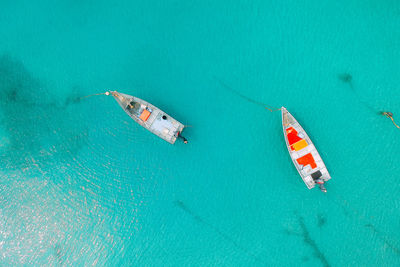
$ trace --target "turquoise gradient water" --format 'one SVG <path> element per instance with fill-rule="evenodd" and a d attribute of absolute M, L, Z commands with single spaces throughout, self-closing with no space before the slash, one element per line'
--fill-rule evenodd
<path fill-rule="evenodd" d="M 400 261 L 399 132 L 387 118 L 378 115 L 378 111 L 389 110 L 400 120 L 399 88 L 400 66 L 400 4 L 396 1 L 171 1 L 14 1 L 2 0 L 0 4 L 0 261 L 3 266 L 262 266 L 398 266 Z M 308 190 L 293 166 L 284 143 L 279 112 L 271 113 L 234 92 L 272 106 L 285 106 L 299 121 L 313 140 L 332 175 L 326 196 L 317 190 Z M 125 114 L 111 97 L 99 96 L 78 100 L 81 96 L 104 92 L 111 89 L 134 95 L 151 102 L 190 127 L 184 131 L 190 143 L 171 145 L 139 127 Z M 345 73 L 352 76 L 346 81 L 340 79 Z"/>

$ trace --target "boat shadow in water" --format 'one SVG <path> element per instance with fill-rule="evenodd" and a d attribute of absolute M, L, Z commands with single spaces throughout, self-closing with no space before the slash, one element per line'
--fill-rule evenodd
<path fill-rule="evenodd" d="M 209 223 L 202 218 L 191 210 L 185 203 L 180 200 L 176 200 L 175 202 L 174 200 L 174 205 L 183 211 L 198 223 L 203 225 L 212 230 L 220 237 L 231 244 L 237 249 L 241 251 L 256 261 L 266 266 L 268 266 L 268 264 L 262 259 L 238 243 L 235 239 L 228 235 L 223 232 L 215 226 Z"/>
<path fill-rule="evenodd" d="M 71 158 L 75 155 L 86 142 L 87 138 L 87 127 L 83 124 L 79 118 L 79 113 L 65 108 L 77 102 L 75 96 L 62 100 L 52 97 L 50 93 L 50 89 L 47 89 L 44 83 L 35 78 L 22 63 L 9 55 L 5 54 L 0 56 L 0 107 L 1 129 L 5 135 L 0 137 L 0 160 L 4 163 L 3 168 L 19 169 L 29 167 L 33 164 L 45 164 L 49 158 L 64 160 Z"/>
<path fill-rule="evenodd" d="M 298 236 L 302 238 L 305 244 L 306 244 L 312 249 L 314 257 L 318 259 L 319 259 L 322 264 L 327 267 L 331 266 L 330 265 L 327 259 L 315 241 L 311 237 L 310 233 L 306 225 L 302 216 L 296 214 L 298 223 L 301 229 L 301 232 L 297 232 L 287 229 L 285 229 L 286 234 L 291 235 Z M 326 223 L 326 220 L 324 219 L 321 220 L 320 214 L 318 217 L 318 226 L 321 227 Z M 303 257 L 303 261 L 308 261 L 308 257 Z"/>

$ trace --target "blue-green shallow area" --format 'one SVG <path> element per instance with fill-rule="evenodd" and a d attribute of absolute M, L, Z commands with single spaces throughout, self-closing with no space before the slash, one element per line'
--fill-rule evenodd
<path fill-rule="evenodd" d="M 280 266 L 396 266 L 400 265 L 400 181 L 400 130 L 378 112 L 389 109 L 400 121 L 400 4 L 396 1 L 264 1 L 56 1 L 4 1 L 0 1 L 0 258 L 1 266 Z M 285 106 L 300 122 L 313 140 L 332 175 L 326 196 L 317 189 L 307 190 L 290 160 L 283 138 L 279 111 L 272 113 L 238 95 L 240 94 L 271 106 Z M 111 97 L 101 96 L 79 99 L 86 95 L 104 92 L 111 89 L 134 95 L 149 101 L 191 127 L 185 130 L 189 145 L 178 142 L 173 146 L 143 129 L 129 118 Z"/>

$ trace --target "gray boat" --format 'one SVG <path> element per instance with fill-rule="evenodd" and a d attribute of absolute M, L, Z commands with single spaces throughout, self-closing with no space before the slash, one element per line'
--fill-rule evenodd
<path fill-rule="evenodd" d="M 151 104 L 143 100 L 133 96 L 117 92 L 118 91 L 110 91 L 109 94 L 111 94 L 119 104 L 122 108 L 132 119 L 145 128 L 156 135 L 173 145 L 178 138 L 182 139 L 185 144 L 188 142 L 181 134 L 185 126 L 185 125 L 176 120 L 158 108 Z"/>

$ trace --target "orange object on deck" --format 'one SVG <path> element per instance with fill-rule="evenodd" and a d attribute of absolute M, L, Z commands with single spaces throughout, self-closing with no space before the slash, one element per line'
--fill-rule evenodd
<path fill-rule="evenodd" d="M 142 113 L 139 118 L 143 121 L 147 121 L 147 120 L 151 114 L 148 110 L 144 109 Z"/>
<path fill-rule="evenodd" d="M 292 145 L 291 146 L 291 150 L 299 151 L 300 150 L 308 146 L 308 144 L 305 139 L 303 139 L 299 141 Z"/>
<path fill-rule="evenodd" d="M 311 153 L 309 153 L 297 159 L 297 161 L 300 165 L 307 166 L 305 165 L 310 165 L 312 169 L 316 168 L 317 166 L 317 164 L 316 164 L 314 159 Z"/>
<path fill-rule="evenodd" d="M 298 136 L 298 132 L 292 127 L 291 127 L 287 129 L 286 128 L 286 132 L 289 145 L 292 145 L 301 140 L 301 139 L 303 139 Z"/>

